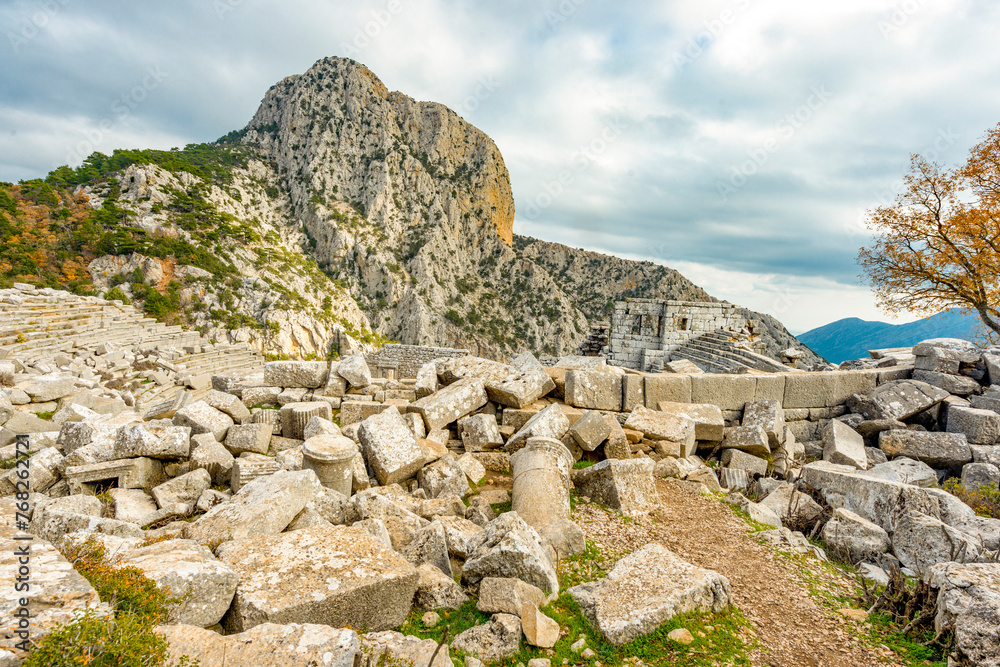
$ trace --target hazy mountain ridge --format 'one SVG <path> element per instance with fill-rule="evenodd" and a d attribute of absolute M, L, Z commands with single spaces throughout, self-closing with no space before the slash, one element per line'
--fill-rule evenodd
<path fill-rule="evenodd" d="M 845 318 L 817 328 L 798 336 L 798 339 L 833 363 L 868 357 L 868 350 L 884 348 L 912 346 L 926 339 L 947 337 L 974 340 L 981 339 L 984 332 L 981 323 L 976 316 L 962 313 L 959 309 L 949 309 L 928 318 L 909 323 L 896 325 L 884 322 L 863 320 L 858 318 Z"/>

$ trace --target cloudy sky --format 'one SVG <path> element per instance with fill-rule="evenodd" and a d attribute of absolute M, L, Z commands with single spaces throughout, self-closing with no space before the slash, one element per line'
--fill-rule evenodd
<path fill-rule="evenodd" d="M 893 199 L 913 151 L 947 163 L 961 162 L 986 129 L 1000 122 L 1000 4 L 990 0 L 699 0 L 680 1 L 508 0 L 487 3 L 470 0 L 333 0 L 326 2 L 241 0 L 135 1 L 0 0 L 0 91 L 0 181 L 39 177 L 60 164 L 77 164 L 94 149 L 107 153 L 118 147 L 166 148 L 211 140 L 246 124 L 270 85 L 328 55 L 350 56 L 368 65 L 391 89 L 449 105 L 495 139 L 510 169 L 517 210 L 515 232 L 579 247 L 659 262 L 679 270 L 715 296 L 778 316 L 796 333 L 848 316 L 886 320 L 859 279 L 854 256 L 867 237 L 861 222 L 866 209 Z"/>

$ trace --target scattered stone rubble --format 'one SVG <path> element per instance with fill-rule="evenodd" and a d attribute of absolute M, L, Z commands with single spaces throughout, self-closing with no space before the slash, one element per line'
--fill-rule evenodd
<path fill-rule="evenodd" d="M 601 357 L 564 357 L 545 367 L 527 353 L 507 364 L 469 356 L 442 358 L 425 364 L 414 379 L 374 378 L 361 354 L 331 362 L 283 361 L 213 373 L 204 387 L 141 401 L 104 358 L 110 354 L 133 369 L 163 362 L 170 350 L 122 339 L 120 343 L 60 347 L 42 355 L 7 349 L 0 365 L 0 457 L 13 458 L 16 437 L 29 444 L 34 562 L 57 602 L 32 619 L 35 640 L 82 608 L 108 613 L 86 582 L 68 572 L 57 548 L 66 541 L 99 540 L 119 563 L 133 565 L 182 598 L 162 630 L 174 654 L 213 659 L 236 651 L 247 664 L 307 664 L 312 655 L 335 655 L 336 664 L 374 664 L 385 654 L 429 661 L 435 647 L 395 632 L 416 605 L 428 609 L 457 608 L 473 595 L 492 620 L 452 638 L 439 655 L 454 649 L 488 662 L 517 653 L 522 635 L 534 646 L 553 646 L 561 631 L 539 608 L 559 593 L 558 561 L 584 550 L 583 532 L 570 521 L 569 490 L 627 514 L 643 513 L 658 501 L 654 478 L 669 478 L 697 493 L 723 492 L 757 521 L 775 527 L 766 538 L 823 557 L 802 535 L 821 534 L 830 552 L 876 573 L 896 563 L 908 574 L 928 578 L 945 600 L 938 623 L 955 630 L 962 659 L 1000 654 L 1000 646 L 982 650 L 983 624 L 1000 615 L 999 521 L 982 517 L 938 486 L 945 476 L 995 486 L 1000 474 L 1000 368 L 993 355 L 956 340 L 927 341 L 914 349 L 913 364 L 821 373 L 649 374 L 612 367 Z M 684 562 L 658 544 L 650 544 L 620 561 L 605 578 L 570 590 L 596 629 L 618 646 L 653 631 L 678 612 L 723 609 L 731 603 L 727 579 Z M 13 474 L 1 477 L 4 540 L 13 540 Z M 488 473 L 513 475 L 513 491 L 472 491 Z M 6 665 L 22 660 L 8 629 L 0 649 Z M 7 290 L 1 298 L 35 310 L 36 302 Z M 110 513 L 93 496 L 106 490 L 113 501 Z M 494 506 L 510 501 L 512 510 L 497 516 Z M 0 568 L 16 567 L 7 548 Z M 59 298 L 41 290 L 35 300 Z"/>

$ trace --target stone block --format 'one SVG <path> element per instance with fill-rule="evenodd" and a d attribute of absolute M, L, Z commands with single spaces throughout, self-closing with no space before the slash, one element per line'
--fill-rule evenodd
<path fill-rule="evenodd" d="M 202 399 L 205 403 L 218 410 L 230 416 L 237 425 L 249 421 L 250 417 L 250 412 L 240 399 L 233 395 L 228 393 L 224 393 L 220 391 L 212 390 Z"/>
<path fill-rule="evenodd" d="M 779 400 L 765 400 L 749 402 L 745 405 L 742 426 L 761 426 L 768 436 L 770 447 L 774 449 L 783 444 L 785 431 L 784 412 Z"/>
<path fill-rule="evenodd" d="M 692 402 L 692 377 L 688 375 L 663 374 L 652 376 L 644 376 L 645 407 L 652 409 L 656 409 L 660 402 L 667 402 L 688 403 Z"/>
<path fill-rule="evenodd" d="M 274 406 L 278 404 L 278 397 L 283 391 L 281 387 L 262 386 L 262 387 L 245 388 L 242 393 L 242 402 L 248 408 L 259 406 Z"/>
<path fill-rule="evenodd" d="M 266 423 L 246 423 L 232 426 L 228 431 L 225 442 L 225 449 L 233 455 L 237 456 L 245 452 L 249 452 L 261 454 L 266 454 L 269 450 L 273 429 L 271 425 Z"/>
<path fill-rule="evenodd" d="M 771 456 L 771 451 L 767 434 L 761 426 L 740 426 L 736 427 L 726 428 L 722 447 L 737 449 L 756 456 L 767 457 Z"/>
<path fill-rule="evenodd" d="M 890 457 L 906 457 L 939 468 L 957 467 L 972 461 L 972 454 L 964 434 L 960 433 L 949 433 L 927 432 L 895 429 L 881 432 L 879 436 L 879 447 Z"/>
<path fill-rule="evenodd" d="M 214 408 L 202 401 L 197 401 L 182 408 L 176 412 L 173 418 L 173 425 L 189 427 L 192 435 L 211 433 L 216 440 L 222 442 L 234 422 L 230 416 Z"/>
<path fill-rule="evenodd" d="M 379 403 L 346 400 L 341 404 L 339 417 L 341 426 L 346 426 L 359 423 L 367 418 L 380 413 L 385 410 L 388 406 Z"/>
<path fill-rule="evenodd" d="M 823 459 L 835 464 L 852 466 L 860 470 L 865 470 L 868 466 L 867 454 L 862 436 L 844 423 L 837 420 L 830 420 L 822 430 L 823 444 Z"/>
<path fill-rule="evenodd" d="M 579 447 L 586 451 L 593 451 L 605 441 L 611 434 L 611 428 L 607 421 L 601 413 L 593 410 L 587 412 L 572 424 L 568 432 Z"/>
<path fill-rule="evenodd" d="M 742 451 L 737 449 L 727 449 L 722 452 L 721 462 L 727 468 L 745 470 L 748 474 L 762 476 L 766 475 L 768 466 L 768 461 L 764 459 Z"/>
<path fill-rule="evenodd" d="M 715 405 L 723 410 L 742 410 L 747 402 L 754 400 L 756 389 L 756 380 L 752 376 L 740 375 L 705 374 L 691 377 L 692 391 L 691 402 Z"/>
<path fill-rule="evenodd" d="M 320 417 L 327 420 L 332 420 L 332 409 L 329 403 L 321 401 L 312 401 L 310 402 L 300 402 L 287 404 L 280 409 L 280 418 L 282 426 L 282 436 L 303 441 L 305 428 L 312 417 Z"/>
<path fill-rule="evenodd" d="M 588 371 L 571 370 L 566 373 L 565 396 L 566 404 L 585 409 L 620 411 L 622 407 L 623 391 L 623 376 L 617 374 Z"/>
<path fill-rule="evenodd" d="M 656 407 L 659 411 L 669 414 L 687 415 L 695 422 L 695 436 L 696 440 L 712 442 L 717 442 L 723 440 L 725 433 L 725 421 L 721 410 L 718 406 L 710 404 L 662 402 Z"/>
<path fill-rule="evenodd" d="M 372 375 L 364 356 L 361 354 L 355 354 L 342 359 L 337 367 L 337 373 L 346 380 L 352 387 L 361 388 L 369 386 L 372 381 Z"/>
<path fill-rule="evenodd" d="M 393 484 L 413 476 L 424 465 L 424 454 L 402 416 L 393 406 L 378 415 L 371 416 L 361 423 L 358 433 L 365 459 L 382 485 Z M 464 474 L 461 478 L 464 483 Z"/>
<path fill-rule="evenodd" d="M 674 414 L 648 409 L 642 406 L 637 406 L 629 416 L 625 423 L 625 427 L 641 432 L 645 438 L 654 441 L 667 441 L 678 445 L 680 451 L 679 456 L 683 458 L 694 453 L 696 441 L 696 421 L 685 414 Z"/>
<path fill-rule="evenodd" d="M 650 459 L 640 458 L 624 460 L 607 459 L 587 468 L 572 472 L 573 483 L 579 493 L 589 496 L 597 502 L 630 515 L 638 514 L 649 510 L 657 504 L 659 499 L 653 480 L 653 471 L 656 464 Z"/>
<path fill-rule="evenodd" d="M 964 434 L 968 443 L 978 445 L 993 445 L 1000 441 L 1000 415 L 992 411 L 968 407 L 954 406 L 949 408 L 946 429 L 948 433 L 959 433 Z"/>
<path fill-rule="evenodd" d="M 414 402 L 409 409 L 421 414 L 429 431 L 442 428 L 484 406 L 488 401 L 483 380 L 476 377 L 460 380 L 432 394 Z"/>
<path fill-rule="evenodd" d="M 272 386 L 288 388 L 318 388 L 324 386 L 328 372 L 328 366 L 326 362 L 320 361 L 272 361 L 265 364 L 263 382 L 265 386 Z"/>

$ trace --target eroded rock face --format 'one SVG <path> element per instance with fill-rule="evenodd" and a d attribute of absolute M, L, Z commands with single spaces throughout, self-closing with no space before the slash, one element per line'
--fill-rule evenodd
<path fill-rule="evenodd" d="M 662 545 L 649 544 L 619 561 L 605 579 L 580 585 L 569 590 L 583 612 L 611 643 L 620 646 L 654 631 L 661 625 L 678 614 L 694 611 L 719 612 L 731 605 L 730 584 L 725 577 L 713 571 L 699 568 L 682 560 Z"/>
<path fill-rule="evenodd" d="M 938 604 L 934 627 L 938 633 L 950 630 L 955 633 L 957 652 L 976 667 L 996 667 L 1000 653 L 1000 635 L 996 632 L 1000 624 L 1000 563 L 972 563 L 964 564 L 949 562 L 931 566 L 923 578 L 938 591 Z"/>
<path fill-rule="evenodd" d="M 476 584 L 485 577 L 516 578 L 538 587 L 544 591 L 557 593 L 559 589 L 558 578 L 549 553 L 541 544 L 538 534 L 514 512 L 507 512 L 488 524 L 477 538 L 462 572 L 463 580 Z"/>
<path fill-rule="evenodd" d="M 239 582 L 233 604 L 222 623 L 229 632 L 241 632 L 263 623 L 321 623 L 335 627 L 355 627 L 378 631 L 398 627 L 409 613 L 419 578 L 416 568 L 362 529 L 344 526 L 315 526 L 287 533 L 226 542 L 218 548 L 218 557 L 238 574 Z"/>

